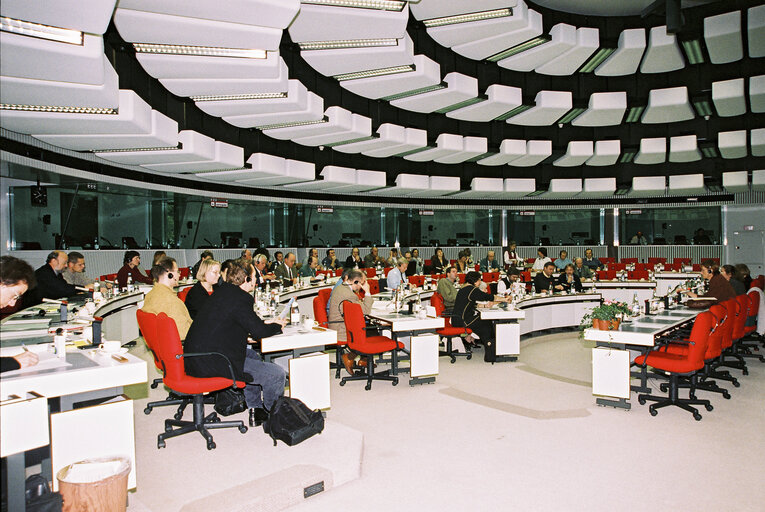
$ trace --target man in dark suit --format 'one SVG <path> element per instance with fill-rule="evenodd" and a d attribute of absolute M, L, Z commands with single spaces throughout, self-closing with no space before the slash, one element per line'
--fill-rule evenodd
<path fill-rule="evenodd" d="M 557 284 L 553 274 L 555 267 L 553 263 L 548 261 L 544 266 L 542 272 L 537 273 L 534 279 L 534 288 L 537 293 L 540 293 L 544 291 L 551 293 L 555 290 L 562 290 L 562 285 Z"/>
<path fill-rule="evenodd" d="M 573 264 L 567 264 L 559 276 L 557 284 L 561 287 L 563 291 L 570 292 L 582 292 L 583 290 L 580 279 L 575 273 L 575 268 Z"/>
<path fill-rule="evenodd" d="M 254 299 L 252 295 L 255 285 L 254 276 L 243 262 L 234 262 L 226 274 L 226 279 L 207 300 L 198 313 L 187 334 L 184 346 L 185 352 L 215 352 L 223 354 L 230 361 L 237 379 L 247 382 L 244 392 L 250 412 L 250 426 L 257 426 L 269 417 L 267 413 L 284 391 L 285 381 L 285 371 L 276 364 L 263 362 L 257 351 L 248 348 L 248 339 L 257 340 L 279 334 L 286 323 L 285 319 L 280 318 L 264 321 L 254 312 Z M 225 359 L 218 357 L 196 357 L 185 360 L 186 370 L 189 375 L 197 377 L 230 377 L 230 371 Z"/>
<path fill-rule="evenodd" d="M 76 287 L 65 282 L 61 273 L 67 266 L 68 256 L 64 251 L 55 250 L 47 255 L 46 263 L 35 271 L 35 277 L 37 281 L 37 286 L 31 292 L 25 306 L 27 307 L 41 303 L 43 298 L 58 299 L 74 295 L 77 293 Z"/>
<path fill-rule="evenodd" d="M 295 253 L 288 252 L 284 258 L 283 263 L 276 268 L 274 272 L 276 279 L 281 280 L 285 286 L 292 286 L 296 281 L 298 276 L 294 267 L 296 260 Z"/>

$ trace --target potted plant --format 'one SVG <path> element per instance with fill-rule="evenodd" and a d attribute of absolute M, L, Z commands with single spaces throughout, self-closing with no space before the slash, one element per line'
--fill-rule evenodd
<path fill-rule="evenodd" d="M 623 302 L 605 300 L 598 306 L 592 309 L 590 313 L 586 314 L 583 318 L 580 325 L 580 334 L 583 335 L 585 329 L 590 327 L 601 330 L 617 330 L 623 317 L 630 315 L 630 310 L 627 304 Z"/>

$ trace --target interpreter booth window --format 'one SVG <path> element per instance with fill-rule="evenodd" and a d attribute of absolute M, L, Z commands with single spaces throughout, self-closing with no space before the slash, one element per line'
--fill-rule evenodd
<path fill-rule="evenodd" d="M 704 207 L 649 208 L 632 208 L 620 209 L 619 221 L 620 237 L 622 245 L 715 245 L 720 244 L 722 230 L 721 215 L 721 208 L 717 206 L 706 206 Z"/>
<path fill-rule="evenodd" d="M 446 210 L 410 209 L 410 220 L 405 224 L 408 231 L 408 236 L 403 236 L 400 241 L 402 245 L 415 246 L 453 246 L 476 245 L 497 245 L 501 244 L 500 235 L 501 210 L 468 210 L 464 209 Z"/>
<path fill-rule="evenodd" d="M 307 237 L 307 245 L 313 247 L 342 247 L 367 246 L 381 243 L 381 208 L 351 207 L 341 207 L 314 205 L 306 205 L 304 214 Z"/>
<path fill-rule="evenodd" d="M 541 245 L 545 246 L 554 245 L 597 245 L 601 238 L 601 211 L 597 209 L 587 209 L 579 210 L 523 210 L 507 211 L 507 238 L 514 241 L 520 246 Z"/>

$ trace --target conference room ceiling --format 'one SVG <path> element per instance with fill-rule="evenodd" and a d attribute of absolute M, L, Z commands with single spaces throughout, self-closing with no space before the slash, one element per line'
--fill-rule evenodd
<path fill-rule="evenodd" d="M 93 2 L 64 1 L 44 13 L 20 0 L 6 0 L 0 7 L 2 17 L 1 126 L 65 149 L 94 153 L 112 166 L 130 166 L 130 171 L 264 189 L 288 195 L 299 192 L 353 194 L 365 197 L 409 197 L 512 198 L 530 196 L 601 197 L 618 191 L 634 194 L 634 178 L 700 175 L 704 185 L 720 186 L 726 173 L 765 168 L 765 76 L 759 71 L 765 51 L 765 6 L 754 2 L 682 2 L 684 22 L 676 33 L 668 32 L 661 7 L 640 18 L 649 1 L 624 1 L 422 0 L 416 3 L 380 0 L 361 7 L 335 6 L 331 0 L 239 0 L 222 9 L 201 0 Z M 30 33 L 41 25 L 70 29 L 53 38 Z M 553 190 L 561 179 L 578 180 L 578 185 L 564 192 Z M 484 180 L 500 180 L 500 191 L 483 189 Z M 616 190 L 597 188 L 605 177 L 616 181 Z M 80 45 L 59 39 L 80 34 Z M 656 195 L 674 193 L 668 186 Z"/>

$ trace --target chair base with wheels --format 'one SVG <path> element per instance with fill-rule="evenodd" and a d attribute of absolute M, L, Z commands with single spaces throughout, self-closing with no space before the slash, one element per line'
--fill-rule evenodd
<path fill-rule="evenodd" d="M 196 430 L 206 439 L 208 451 L 214 449 L 216 445 L 208 429 L 236 427 L 243 434 L 248 431 L 248 427 L 244 425 L 243 421 L 223 421 L 218 417 L 217 413 L 213 412 L 205 416 L 204 412 L 205 396 L 198 394 L 193 395 L 187 395 L 193 406 L 193 421 L 185 421 L 178 419 L 165 419 L 165 432 L 158 435 L 157 442 L 157 448 L 164 448 L 166 445 L 165 440 L 174 437 L 189 433 Z"/>
<path fill-rule="evenodd" d="M 709 400 L 697 399 L 682 399 L 678 397 L 678 389 L 679 391 L 678 381 L 680 376 L 689 376 L 692 374 L 673 374 L 669 375 L 668 392 L 668 396 L 657 396 L 645 394 L 638 395 L 638 401 L 641 405 L 645 405 L 646 401 L 650 401 L 657 402 L 649 406 L 649 411 L 652 416 L 656 416 L 658 413 L 657 409 L 669 406 L 676 406 L 692 413 L 695 420 L 700 421 L 702 417 L 698 410 L 691 405 L 704 405 L 707 411 L 712 411 L 713 407 Z"/>
<path fill-rule="evenodd" d="M 340 386 L 344 386 L 346 382 L 353 381 L 366 380 L 367 382 L 365 390 L 371 390 L 372 382 L 374 380 L 391 381 L 393 386 L 397 385 L 399 380 L 397 376 L 390 375 L 390 370 L 386 370 L 378 372 L 374 372 L 374 364 L 367 364 L 365 371 L 361 370 L 356 372 L 351 376 L 346 376 L 341 379 Z M 374 354 L 366 354 L 358 352 L 360 355 L 369 357 L 368 361 L 372 361 L 371 356 Z"/>
<path fill-rule="evenodd" d="M 465 345 L 466 352 L 460 352 L 453 349 L 452 340 L 460 336 L 465 329 L 463 328 L 445 328 L 437 330 L 438 335 L 445 340 L 445 350 L 439 352 L 439 356 L 446 356 L 450 357 L 450 361 L 453 365 L 456 361 L 456 357 L 463 356 L 468 360 L 472 359 L 472 351 L 469 346 Z M 462 332 L 455 334 L 442 333 L 441 331 L 448 331 L 448 329 L 458 329 Z"/>

